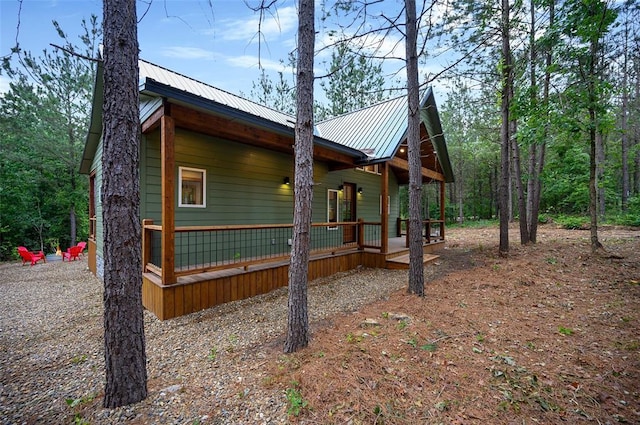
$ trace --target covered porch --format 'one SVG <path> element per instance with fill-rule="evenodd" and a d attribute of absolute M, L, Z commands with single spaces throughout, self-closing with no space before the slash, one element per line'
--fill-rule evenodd
<path fill-rule="evenodd" d="M 177 251 L 173 257 L 177 260 L 172 270 L 162 266 L 164 255 L 160 255 L 161 251 L 162 227 L 145 220 L 143 226 L 143 305 L 161 320 L 165 320 L 205 309 L 220 304 L 256 296 L 288 285 L 289 252 L 289 239 L 293 225 L 182 227 L 175 229 Z M 399 269 L 408 268 L 408 252 L 406 236 L 398 233 L 384 240 L 380 239 L 382 224 L 361 221 L 342 223 L 313 223 L 312 228 L 312 247 L 310 255 L 308 279 L 312 280 L 363 267 Z M 444 246 L 444 222 L 440 220 L 425 220 L 423 235 L 423 248 L 425 264 L 438 258 L 433 252 Z M 352 242 L 344 242 L 344 234 L 355 236 Z M 286 241 L 283 248 L 280 243 L 281 238 Z M 170 278 L 173 283 L 162 283 Z"/>
<path fill-rule="evenodd" d="M 263 294 L 287 284 L 293 224 L 239 224 L 200 226 L 180 226 L 176 224 L 176 197 L 179 183 L 176 179 L 176 127 L 187 128 L 207 135 L 232 139 L 238 143 L 253 146 L 258 145 L 293 156 L 293 140 L 289 137 L 276 136 L 259 128 L 234 128 L 235 124 L 214 125 L 199 112 L 164 102 L 142 123 L 143 134 L 159 131 L 160 211 L 159 222 L 143 219 L 143 305 L 161 320 L 169 319 L 224 303 Z M 376 221 L 357 219 L 345 220 L 343 215 L 312 224 L 309 270 L 308 278 L 311 280 L 362 267 L 385 268 L 408 268 L 408 246 L 402 233 L 402 223 L 391 204 L 390 180 L 396 184 L 408 184 L 408 156 L 401 145 L 386 158 L 371 163 L 361 151 L 345 150 L 319 143 L 314 145 L 314 159 L 327 166 L 327 175 L 347 170 L 374 168 L 379 190 L 369 199 L 369 218 L 376 216 Z M 440 209 L 439 219 L 424 221 L 424 253 L 428 254 L 444 244 L 445 230 L 444 213 L 446 172 L 442 169 L 433 143 L 422 143 L 421 155 L 423 183 L 437 184 Z M 420 126 L 425 142 L 430 140 L 426 127 Z M 356 187 L 355 183 L 351 189 L 355 197 Z"/>

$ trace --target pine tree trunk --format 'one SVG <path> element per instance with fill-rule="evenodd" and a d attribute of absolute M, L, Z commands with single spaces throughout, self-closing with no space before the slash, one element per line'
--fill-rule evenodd
<path fill-rule="evenodd" d="M 621 127 L 621 152 L 622 174 L 622 186 L 621 207 L 623 212 L 627 211 L 630 192 L 630 177 L 628 159 L 629 152 L 628 123 L 628 92 L 628 43 L 629 31 L 627 22 L 625 26 L 625 45 L 623 51 L 623 66 L 622 73 L 623 77 L 622 88 L 621 117 L 620 123 Z"/>
<path fill-rule="evenodd" d="M 513 162 L 512 160 L 514 175 L 514 179 L 516 186 L 516 191 L 518 199 L 519 225 L 521 245 L 529 244 L 529 234 L 527 222 L 526 196 L 524 192 L 524 186 L 522 182 L 519 148 L 515 134 L 511 134 L 512 144 L 512 152 Z"/>
<path fill-rule="evenodd" d="M 590 49 L 591 54 L 587 76 L 588 109 L 589 125 L 590 155 L 590 173 L 589 186 L 590 200 L 589 204 L 590 214 L 590 228 L 591 250 L 594 252 L 603 247 L 598 239 L 597 229 L 598 225 L 598 153 L 597 127 L 596 98 L 595 88 L 597 52 L 597 41 L 592 39 Z"/>
<path fill-rule="evenodd" d="M 538 157 L 533 159 L 537 164 L 534 173 L 535 178 L 533 183 L 531 196 L 532 200 L 532 205 L 530 217 L 530 242 L 537 243 L 537 232 L 539 217 L 540 199 L 542 187 L 542 175 L 544 168 L 546 148 L 546 140 L 548 136 L 549 124 L 549 98 L 551 75 L 551 68 L 553 56 L 553 46 L 549 44 L 546 51 L 545 58 L 545 67 L 542 102 L 544 107 L 543 112 L 545 116 L 545 124 L 539 151 Z M 553 28 L 555 24 L 555 0 L 549 1 L 549 27 Z"/>
<path fill-rule="evenodd" d="M 605 220 L 606 210 L 606 201 L 605 188 L 602 183 L 604 179 L 605 156 L 604 143 L 602 132 L 598 130 L 595 135 L 596 139 L 596 178 L 597 198 L 598 202 L 597 207 L 597 212 L 598 216 L 601 220 Z"/>
<path fill-rule="evenodd" d="M 590 230 L 591 248 L 592 252 L 596 252 L 602 246 L 598 239 L 597 226 L 598 228 L 598 203 L 597 180 L 597 146 L 595 124 L 595 112 L 590 105 L 589 116 L 592 124 L 589 131 L 590 139 L 590 173 L 589 186 L 590 200 L 589 204 L 590 216 Z"/>
<path fill-rule="evenodd" d="M 307 346 L 309 341 L 307 294 L 311 220 L 311 211 L 313 195 L 313 60 L 315 39 L 314 18 L 314 0 L 299 0 L 297 88 L 297 117 L 295 131 L 294 221 L 291 259 L 289 271 L 287 335 L 284 348 L 285 353 L 295 352 Z"/>
<path fill-rule="evenodd" d="M 70 236 L 71 240 L 70 245 L 72 246 L 76 245 L 77 233 L 77 219 L 75 211 L 75 206 L 71 204 L 70 210 L 70 214 L 69 218 L 70 222 Z"/>
<path fill-rule="evenodd" d="M 634 126 L 634 139 L 633 146 L 635 146 L 634 171 L 634 179 L 633 190 L 635 195 L 640 195 L 640 123 L 640 119 L 636 119 Z M 637 118 L 640 113 L 640 59 L 634 68 L 636 69 L 635 76 L 636 79 L 635 84 L 635 93 L 634 100 Z"/>
<path fill-rule="evenodd" d="M 103 181 L 101 192 L 103 203 L 104 231 L 104 321 L 106 381 L 104 407 L 112 408 L 137 402 L 147 397 L 147 376 L 142 298 L 141 253 L 141 229 L 139 209 L 139 142 L 140 136 L 138 84 L 138 51 L 136 11 L 135 0 L 104 0 L 104 81 Z"/>
<path fill-rule="evenodd" d="M 499 195 L 499 209 L 500 221 L 499 250 L 502 255 L 506 254 L 509 250 L 509 235 L 508 231 L 509 221 L 509 212 L 510 208 L 509 203 L 510 170 L 509 161 L 510 142 L 509 97 L 509 89 L 512 83 L 511 60 L 509 33 L 510 29 L 509 10 L 510 8 L 508 0 L 502 0 L 502 64 L 501 123 L 501 175 Z"/>
<path fill-rule="evenodd" d="M 529 148 L 528 169 L 526 209 L 527 217 L 526 229 L 528 241 L 535 243 L 532 237 L 534 233 L 534 227 L 536 227 L 537 217 L 533 218 L 536 184 L 538 180 L 537 167 L 537 155 L 538 151 L 537 140 L 533 140 Z M 536 37 L 535 33 L 536 29 L 536 9 L 534 0 L 530 0 L 530 31 L 529 35 L 530 53 L 530 79 L 531 101 L 531 108 L 535 110 L 538 105 L 538 91 L 536 67 L 537 65 L 537 56 Z"/>
<path fill-rule="evenodd" d="M 458 191 L 458 209 L 459 223 L 462 224 L 464 223 L 464 181 L 461 174 L 457 182 L 458 188 L 457 193 Z"/>
<path fill-rule="evenodd" d="M 420 207 L 422 195 L 422 182 L 420 152 L 420 126 L 417 44 L 417 34 L 416 5 L 415 0 L 405 0 L 406 22 L 406 52 L 407 74 L 408 110 L 408 128 L 407 135 L 409 170 L 409 255 L 410 259 L 408 292 L 424 297 L 424 261 L 422 231 L 422 220 Z"/>

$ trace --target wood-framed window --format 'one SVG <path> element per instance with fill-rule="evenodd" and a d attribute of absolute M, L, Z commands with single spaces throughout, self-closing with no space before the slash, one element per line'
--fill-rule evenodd
<path fill-rule="evenodd" d="M 206 208 L 206 170 L 186 167 L 179 167 L 179 203 L 178 207 Z"/>
<path fill-rule="evenodd" d="M 339 220 L 339 191 L 332 189 L 328 189 L 327 196 L 327 223 L 337 223 Z M 337 226 L 330 226 L 326 228 L 329 230 L 334 230 L 338 228 Z"/>
<path fill-rule="evenodd" d="M 381 173 L 380 164 L 371 164 L 373 165 L 368 165 L 355 168 L 358 170 L 363 171 L 374 174 L 380 175 Z"/>

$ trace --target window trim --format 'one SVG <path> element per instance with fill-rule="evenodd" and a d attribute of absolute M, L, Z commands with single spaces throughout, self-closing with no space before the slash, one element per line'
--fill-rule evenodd
<path fill-rule="evenodd" d="M 340 218 L 339 214 L 340 200 L 340 191 L 335 189 L 327 189 L 327 223 L 334 223 L 332 222 L 338 223 Z M 335 221 L 331 221 L 330 216 L 330 210 L 332 199 L 331 201 L 330 194 L 335 192 L 335 203 L 334 207 Z M 327 230 L 337 230 L 339 226 L 327 226 Z"/>
<path fill-rule="evenodd" d="M 206 169 L 201 169 L 189 167 L 179 166 L 178 175 L 178 207 L 185 208 L 206 208 Z M 188 171 L 197 172 L 202 174 L 202 204 L 189 204 L 183 203 L 182 195 L 183 185 L 183 171 Z"/>
<path fill-rule="evenodd" d="M 376 175 L 381 175 L 380 165 L 381 164 L 378 163 L 374 164 L 365 165 L 357 167 L 356 166 L 356 170 Z M 373 170 L 367 168 L 374 167 Z"/>

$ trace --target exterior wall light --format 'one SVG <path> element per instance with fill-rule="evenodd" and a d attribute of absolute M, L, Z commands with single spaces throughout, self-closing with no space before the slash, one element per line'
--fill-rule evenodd
<path fill-rule="evenodd" d="M 363 188 L 361 187 L 360 188 L 359 187 L 357 191 L 358 193 L 359 194 L 363 194 Z"/>
<path fill-rule="evenodd" d="M 288 185 L 290 185 L 290 179 L 287 175 L 287 177 L 284 177 L 283 184 Z"/>

